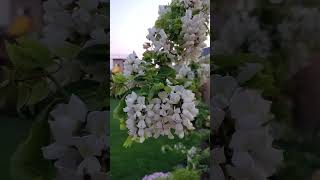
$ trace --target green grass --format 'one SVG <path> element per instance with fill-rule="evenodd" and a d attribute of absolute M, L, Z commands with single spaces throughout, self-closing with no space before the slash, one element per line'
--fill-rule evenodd
<path fill-rule="evenodd" d="M 183 162 L 185 158 L 183 155 L 174 152 L 170 152 L 165 154 L 162 153 L 161 150 L 162 145 L 169 144 L 173 145 L 178 142 L 182 142 L 187 145 L 191 145 L 197 143 L 195 138 L 191 137 L 183 140 L 178 139 L 170 140 L 165 137 L 161 137 L 157 140 L 151 139 L 146 140 L 143 144 L 134 143 L 131 148 L 127 148 L 127 149 L 122 146 L 127 137 L 127 132 L 119 130 L 119 120 L 111 118 L 110 126 L 111 134 L 110 140 L 111 160 L 111 172 L 112 180 L 141 180 L 144 175 L 159 171 L 163 172 L 167 172 L 172 170 L 178 164 Z M 111 116 L 113 109 L 117 106 L 118 100 L 111 99 Z"/>

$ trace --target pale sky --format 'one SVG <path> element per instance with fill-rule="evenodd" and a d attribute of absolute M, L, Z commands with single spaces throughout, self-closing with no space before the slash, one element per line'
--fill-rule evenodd
<path fill-rule="evenodd" d="M 142 46 L 147 41 L 146 37 L 148 34 L 148 28 L 153 27 L 158 17 L 158 5 L 165 5 L 169 4 L 172 0 L 110 0 L 111 5 L 110 10 L 110 44 L 111 58 L 116 57 L 126 58 L 129 54 L 135 51 L 140 58 L 144 50 Z M 209 41 L 206 43 L 209 44 Z"/>
<path fill-rule="evenodd" d="M 147 41 L 146 37 L 148 34 L 148 28 L 154 27 L 154 24 L 158 17 L 158 6 L 168 4 L 172 0 L 111 0 L 110 15 L 110 44 L 111 56 L 126 56 L 134 51 L 135 51 L 140 58 L 144 51 L 142 47 L 143 43 Z"/>

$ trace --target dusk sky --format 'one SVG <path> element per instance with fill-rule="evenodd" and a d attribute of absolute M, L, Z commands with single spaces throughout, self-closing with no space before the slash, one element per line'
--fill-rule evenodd
<path fill-rule="evenodd" d="M 111 58 L 117 57 L 122 58 L 126 58 L 131 52 L 135 51 L 140 58 L 144 51 L 143 46 L 144 42 L 147 42 L 146 36 L 148 35 L 148 28 L 153 27 L 158 17 L 158 5 L 165 5 L 169 4 L 172 0 L 111 0 L 110 21 L 110 42 Z M 209 44 L 209 39 L 206 43 Z"/>
<path fill-rule="evenodd" d="M 172 0 L 111 0 L 110 34 L 111 46 L 111 56 L 114 57 L 114 56 L 127 57 L 127 55 L 135 51 L 140 58 L 144 51 L 142 47 L 143 43 L 147 41 L 146 37 L 148 33 L 148 28 L 154 27 L 153 26 L 158 17 L 158 6 L 168 4 Z"/>

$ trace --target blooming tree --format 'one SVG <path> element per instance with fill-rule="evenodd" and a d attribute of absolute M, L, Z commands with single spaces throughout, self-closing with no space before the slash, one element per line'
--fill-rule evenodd
<path fill-rule="evenodd" d="M 143 45 L 146 50 L 141 60 L 135 53 L 129 55 L 127 59 L 124 63 L 124 70 L 123 74 L 117 74 L 113 75 L 113 88 L 117 88 L 117 95 L 123 97 L 114 112 L 115 118 L 120 120 L 121 128 L 128 131 L 128 138 L 124 145 L 128 146 L 134 141 L 142 143 L 148 138 L 157 138 L 160 136 L 166 136 L 171 139 L 176 135 L 180 138 L 182 138 L 191 131 L 195 129 L 194 122 L 199 112 L 198 105 L 201 100 L 199 93 L 200 82 L 204 83 L 208 78 L 209 65 L 198 65 L 203 48 L 206 46 L 204 42 L 209 32 L 209 1 L 201 0 L 173 0 L 169 5 L 163 6 L 159 6 L 159 17 L 156 22 L 154 27 L 148 29 L 149 33 L 147 36 L 148 42 Z"/>

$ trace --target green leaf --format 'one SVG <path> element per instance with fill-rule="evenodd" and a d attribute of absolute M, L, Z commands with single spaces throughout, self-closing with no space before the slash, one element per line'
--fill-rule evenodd
<path fill-rule="evenodd" d="M 113 114 L 113 118 L 118 120 L 120 121 L 126 118 L 127 114 L 123 111 L 123 107 L 124 109 L 126 105 L 125 99 L 125 95 L 119 102 L 117 107 L 114 109 Z"/>
<path fill-rule="evenodd" d="M 80 51 L 81 49 L 81 47 L 70 43 L 66 42 L 63 48 L 57 48 L 54 53 L 56 55 L 59 57 L 65 58 L 66 59 L 72 59 L 76 57 Z"/>
<path fill-rule="evenodd" d="M 106 62 L 108 59 L 108 53 L 107 48 L 108 50 L 108 45 L 106 44 L 97 44 L 99 45 L 95 45 L 82 49 L 79 53 L 77 57 L 78 60 L 84 63 L 91 63 L 102 62 Z"/>
<path fill-rule="evenodd" d="M 30 98 L 31 93 L 31 89 L 30 86 L 29 86 L 25 83 L 22 82 L 18 84 L 18 91 L 17 108 L 18 112 L 23 106 L 27 104 Z"/>
<path fill-rule="evenodd" d="M 31 89 L 31 92 L 30 97 L 27 104 L 29 105 L 33 105 L 41 101 L 47 97 L 50 91 L 48 84 L 45 80 L 40 80 L 40 81 L 33 85 Z"/>
<path fill-rule="evenodd" d="M 150 102 L 152 98 L 153 98 L 155 94 L 157 94 L 160 90 L 165 88 L 165 85 L 162 83 L 156 83 L 158 84 L 154 84 L 150 90 L 148 96 L 148 101 Z"/>
<path fill-rule="evenodd" d="M 13 71 L 8 68 L 4 66 L 1 67 L 0 65 L 0 88 L 7 86 L 10 83 L 10 79 L 11 81 L 13 75 Z"/>
<path fill-rule="evenodd" d="M 28 57 L 32 58 L 36 64 L 37 62 L 38 64 L 38 66 L 41 67 L 47 67 L 53 63 L 53 59 L 51 59 L 50 54 L 50 52 L 48 48 L 36 40 L 31 39 L 27 38 L 22 38 L 18 39 L 19 46 L 24 53 L 28 55 Z"/>
<path fill-rule="evenodd" d="M 51 162 L 43 158 L 41 148 L 50 144 L 50 132 L 48 122 L 47 123 L 48 118 L 48 114 L 54 103 L 49 104 L 37 117 L 33 124 L 29 134 L 27 138 L 24 142 L 20 144 L 16 151 L 13 155 L 11 159 L 11 172 L 14 180 L 26 180 L 43 179 L 47 179 L 49 180 L 53 178 L 54 174 L 54 168 L 51 163 Z"/>
<path fill-rule="evenodd" d="M 133 137 L 129 136 L 128 136 L 125 142 L 124 141 L 123 147 L 127 148 L 131 147 L 134 141 Z"/>
<path fill-rule="evenodd" d="M 126 128 L 125 119 L 121 118 L 120 121 L 120 130 L 126 130 Z"/>
<path fill-rule="evenodd" d="M 6 42 L 6 48 L 10 59 L 13 64 L 17 67 L 23 69 L 45 68 L 53 64 L 54 62 L 52 58 L 50 57 L 50 53 L 48 49 L 43 45 L 35 40 L 27 39 L 23 38 L 25 39 L 19 39 L 18 42 L 20 44 L 11 44 Z"/>
<path fill-rule="evenodd" d="M 161 66 L 159 70 L 158 76 L 162 79 L 164 80 L 171 77 L 171 78 L 175 78 L 176 74 L 176 70 L 168 66 Z"/>
<path fill-rule="evenodd" d="M 125 83 L 127 81 L 126 77 L 122 74 L 121 73 L 117 73 L 117 74 L 112 75 L 112 79 L 114 83 L 121 84 Z"/>
<path fill-rule="evenodd" d="M 69 95 L 74 94 L 78 95 L 88 106 L 89 110 L 95 110 L 100 109 L 100 108 L 105 106 L 106 97 L 102 96 L 104 95 L 108 95 L 107 85 L 106 84 L 102 84 L 96 81 L 90 80 L 81 80 L 69 84 L 65 86 L 65 90 L 67 91 Z M 104 93 L 103 91 L 102 87 L 103 89 L 104 87 Z"/>
<path fill-rule="evenodd" d="M 165 86 L 164 89 L 167 93 L 170 93 L 172 90 L 169 86 Z"/>

